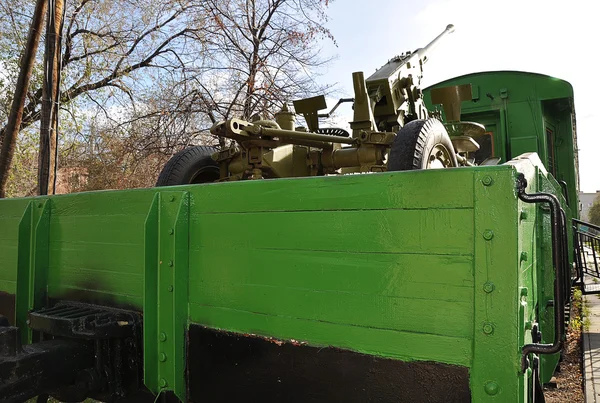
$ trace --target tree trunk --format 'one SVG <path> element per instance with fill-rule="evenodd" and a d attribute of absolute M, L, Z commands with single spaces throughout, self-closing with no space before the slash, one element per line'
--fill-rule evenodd
<path fill-rule="evenodd" d="M 59 84 L 60 70 L 59 59 L 61 54 L 59 45 L 62 28 L 64 0 L 54 0 L 50 2 L 54 7 L 48 8 L 47 33 L 46 38 L 44 83 L 42 93 L 42 109 L 40 127 L 40 143 L 38 165 L 38 191 L 40 195 L 54 194 L 56 181 L 58 115 L 59 111 Z"/>
<path fill-rule="evenodd" d="M 19 74 L 11 107 L 9 118 L 0 151 L 0 199 L 5 197 L 9 173 L 12 160 L 14 153 L 17 137 L 21 123 L 24 105 L 27 94 L 30 79 L 42 29 L 46 7 L 46 0 L 37 0 L 37 1 L 29 32 L 25 49 L 21 62 L 21 68 Z"/>

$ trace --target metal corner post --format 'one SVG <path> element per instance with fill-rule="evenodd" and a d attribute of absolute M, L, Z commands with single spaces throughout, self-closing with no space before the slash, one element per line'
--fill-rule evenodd
<path fill-rule="evenodd" d="M 185 339 L 187 322 L 188 282 L 189 263 L 188 258 L 189 228 L 189 193 L 184 191 L 163 191 L 156 194 L 149 209 L 145 225 L 144 323 L 144 382 L 151 391 L 158 394 L 163 391 L 173 391 L 180 400 L 185 401 L 186 394 L 185 375 Z"/>
<path fill-rule="evenodd" d="M 31 344 L 33 335 L 27 323 L 28 313 L 33 309 L 43 307 L 47 296 L 47 280 L 49 253 L 49 233 L 51 202 L 47 199 L 38 199 L 29 202 L 19 224 L 18 243 L 17 286 L 17 292 L 15 314 L 16 324 L 21 330 L 22 344 Z"/>
<path fill-rule="evenodd" d="M 518 245 L 518 214 L 513 175 L 491 170 L 481 170 L 474 173 L 474 270 L 474 298 L 473 361 L 471 369 L 471 381 L 472 401 L 477 402 L 506 401 L 515 402 L 523 402 L 523 397 L 518 394 L 523 375 L 519 374 L 520 358 L 518 344 L 520 327 L 518 320 L 520 309 L 519 291 L 518 287 L 519 277 L 517 245 Z"/>

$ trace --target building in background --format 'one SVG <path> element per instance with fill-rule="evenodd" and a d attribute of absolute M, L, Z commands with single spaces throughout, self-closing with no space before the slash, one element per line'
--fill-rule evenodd
<path fill-rule="evenodd" d="M 589 221 L 589 217 L 588 215 L 589 211 L 593 204 L 595 200 L 600 194 L 600 189 L 594 193 L 585 193 L 581 192 L 579 193 L 580 211 L 580 216 L 581 220 L 585 221 Z"/>

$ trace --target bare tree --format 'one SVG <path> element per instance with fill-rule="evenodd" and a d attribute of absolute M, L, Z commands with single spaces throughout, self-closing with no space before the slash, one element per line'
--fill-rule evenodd
<path fill-rule="evenodd" d="M 44 19 L 44 15 L 46 8 L 46 2 L 43 0 L 38 0 L 36 4 L 34 13 L 28 35 L 26 45 L 21 60 L 21 67 L 18 73 L 18 77 L 16 85 L 16 96 L 12 99 L 10 113 L 8 116 L 8 121 L 3 130 L 4 135 L 0 139 L 0 198 L 5 197 L 9 171 L 14 153 L 17 135 L 20 130 L 23 119 L 23 110 L 25 102 L 25 95 L 28 90 L 36 54 L 39 42 L 41 29 Z M 5 136 L 6 141 L 2 141 Z"/>
<path fill-rule="evenodd" d="M 87 101 L 103 107 L 113 93 L 109 92 L 103 94 L 101 90 L 114 89 L 125 95 L 134 103 L 136 80 L 145 80 L 138 73 L 150 69 L 178 69 L 182 67 L 176 54 L 186 46 L 186 41 L 198 39 L 198 30 L 192 26 L 202 26 L 197 20 L 199 8 L 188 1 L 167 2 L 150 0 L 134 0 L 115 2 L 111 0 L 82 0 L 67 11 L 64 36 L 64 49 L 61 60 L 64 71 L 62 93 L 59 100 L 64 106 L 82 95 L 87 96 Z M 42 89 L 38 82 L 37 86 L 32 85 L 27 95 L 28 101 L 24 107 L 19 129 L 26 128 L 40 119 L 40 108 L 42 100 Z M 4 21 L 3 29 L 14 29 L 23 25 L 12 21 L 27 19 L 26 15 L 19 14 L 13 0 L 5 0 L 1 10 L 8 17 L 0 16 L 0 21 Z M 4 140 L 6 130 L 6 125 L 0 129 L 0 143 Z M 4 192 L 5 186 L 1 183 L 0 194 Z M 0 176 L 6 176 L 7 172 L 0 172 Z M 12 45 L 3 44 L 10 50 Z"/>
<path fill-rule="evenodd" d="M 202 0 L 198 4 L 204 19 L 202 52 L 194 55 L 192 63 L 186 63 L 178 75 L 161 73 L 162 79 L 157 81 L 140 108 L 125 122 L 119 125 L 132 133 L 144 126 L 143 135 L 131 145 L 137 149 L 141 159 L 145 152 L 171 154 L 194 143 L 217 143 L 207 132 L 215 121 L 238 115 L 247 119 L 256 113 L 270 117 L 287 101 L 326 92 L 331 88 L 316 82 L 320 68 L 331 59 L 322 57 L 318 43 L 322 38 L 333 39 L 324 25 L 327 2 L 319 0 L 229 0 Z"/>
<path fill-rule="evenodd" d="M 256 113 L 268 115 L 273 113 L 277 107 L 295 98 L 327 91 L 328 87 L 320 85 L 315 80 L 321 67 L 331 59 L 321 57 L 318 40 L 324 38 L 334 39 L 325 27 L 327 0 L 205 0 L 205 14 L 212 16 L 207 27 L 209 42 L 207 56 L 196 77 L 198 88 L 202 91 L 205 103 L 210 104 L 216 114 L 226 118 L 235 113 L 247 118 Z M 223 81 L 227 83 L 226 88 L 219 83 Z M 216 77 L 222 80 L 209 79 Z"/>
<path fill-rule="evenodd" d="M 206 131 L 214 121 L 237 115 L 247 118 L 257 113 L 268 117 L 286 101 L 327 91 L 328 87 L 319 85 L 315 80 L 321 66 L 329 60 L 320 56 L 319 40 L 332 37 L 325 27 L 326 0 L 129 0 L 80 0 L 76 3 L 67 2 L 63 43 L 61 112 L 76 120 L 75 131 L 63 131 L 58 143 L 69 151 L 64 164 L 90 163 L 89 158 L 100 154 L 99 148 L 89 151 L 89 136 L 100 140 L 103 146 L 127 155 L 124 166 L 130 170 L 148 160 L 159 161 L 190 144 L 216 142 Z M 0 37 L 0 60 L 10 60 L 22 37 L 23 21 L 30 17 L 19 12 L 25 7 L 15 0 L 0 0 L 0 35 L 6 30 L 10 35 Z M 25 106 L 21 130 L 40 120 L 41 90 L 41 72 L 35 73 Z M 0 126 L 0 142 L 5 129 Z M 7 82 L 12 71 L 9 65 Z"/>

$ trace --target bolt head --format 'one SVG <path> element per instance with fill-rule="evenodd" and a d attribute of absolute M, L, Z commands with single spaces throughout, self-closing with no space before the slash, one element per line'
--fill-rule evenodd
<path fill-rule="evenodd" d="M 173 292 L 173 287 L 171 284 L 169 287 L 168 285 L 168 290 L 169 292 Z"/>
<path fill-rule="evenodd" d="M 490 293 L 494 291 L 495 287 L 495 285 L 491 282 L 487 282 L 483 285 L 483 289 L 486 293 Z"/>
<path fill-rule="evenodd" d="M 172 260 L 171 259 L 168 263 L 169 268 L 170 267 L 173 267 L 174 264 Z"/>
<path fill-rule="evenodd" d="M 163 378 L 161 380 L 160 378 L 159 385 L 162 389 L 163 388 L 167 387 L 168 385 L 167 381 Z"/>
<path fill-rule="evenodd" d="M 490 323 L 485 323 L 483 327 L 483 332 L 488 335 L 490 335 L 494 332 L 494 328 L 492 324 Z"/>
<path fill-rule="evenodd" d="M 489 176 L 485 176 L 482 180 L 483 185 L 485 186 L 489 186 L 493 184 L 493 178 Z"/>
<path fill-rule="evenodd" d="M 167 340 L 167 336 L 166 333 L 162 332 L 159 335 L 159 339 L 161 342 L 165 342 Z"/>
<path fill-rule="evenodd" d="M 490 381 L 485 384 L 485 392 L 489 395 L 495 395 L 497 394 L 499 390 L 499 386 L 496 382 Z"/>
<path fill-rule="evenodd" d="M 159 359 L 161 362 L 165 362 L 167 359 L 167 357 L 165 353 L 160 353 L 159 358 Z"/>
<path fill-rule="evenodd" d="M 175 200 L 175 196 L 170 196 L 169 200 L 170 202 L 174 202 Z"/>
<path fill-rule="evenodd" d="M 486 240 L 491 240 L 494 236 L 494 234 L 492 230 L 485 230 L 483 233 L 483 238 Z"/>

